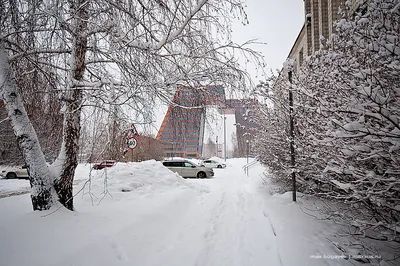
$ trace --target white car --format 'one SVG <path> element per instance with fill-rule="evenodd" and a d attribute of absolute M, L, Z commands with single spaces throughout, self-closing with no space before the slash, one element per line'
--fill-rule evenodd
<path fill-rule="evenodd" d="M 202 161 L 200 165 L 205 167 L 214 168 L 225 168 L 227 164 L 219 162 L 215 160 L 205 160 L 203 161 Z"/>
<path fill-rule="evenodd" d="M 211 168 L 201 167 L 198 165 L 188 160 L 174 159 L 175 160 L 164 161 L 163 164 L 166 167 L 170 170 L 176 173 L 185 178 L 210 178 L 214 176 L 214 172 Z"/>
<path fill-rule="evenodd" d="M 26 166 L 21 166 L 23 167 L 11 167 L 0 171 L 0 175 L 6 178 L 7 179 L 14 179 L 18 178 L 25 179 L 29 179 L 29 177 Z"/>

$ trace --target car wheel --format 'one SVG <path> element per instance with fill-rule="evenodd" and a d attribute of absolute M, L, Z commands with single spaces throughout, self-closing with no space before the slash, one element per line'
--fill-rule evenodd
<path fill-rule="evenodd" d="M 222 168 L 222 166 L 220 165 L 218 165 L 217 168 Z"/>
<path fill-rule="evenodd" d="M 14 173 L 12 172 L 8 172 L 10 173 L 7 173 L 6 178 L 9 179 L 16 179 L 17 177 L 18 176 Z"/>
<path fill-rule="evenodd" d="M 206 176 L 205 172 L 200 172 L 197 174 L 197 178 L 202 179 L 206 178 Z"/>

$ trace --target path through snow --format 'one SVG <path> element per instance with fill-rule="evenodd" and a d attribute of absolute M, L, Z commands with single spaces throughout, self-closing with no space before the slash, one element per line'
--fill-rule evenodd
<path fill-rule="evenodd" d="M 216 169 L 215 178 L 210 180 L 187 180 L 189 187 L 177 186 L 158 190 L 132 191 L 112 198 L 108 197 L 98 205 L 92 206 L 88 196 L 76 198 L 76 207 L 78 211 L 73 213 L 62 210 L 43 218 L 43 213 L 33 213 L 29 211 L 29 195 L 24 195 L 0 200 L 0 246 L 0 265 L 41 265 L 86 265 L 107 266 L 111 265 L 166 266 L 252 266 L 345 265 L 351 265 L 347 260 L 327 259 L 312 259 L 312 255 L 341 255 L 327 239 L 337 229 L 328 222 L 318 221 L 302 212 L 299 205 L 291 202 L 288 194 L 271 196 L 261 184 L 260 175 L 264 169 L 258 164 L 253 167 L 248 178 L 241 167 L 245 164 L 245 160 L 229 160 L 227 169 Z"/>

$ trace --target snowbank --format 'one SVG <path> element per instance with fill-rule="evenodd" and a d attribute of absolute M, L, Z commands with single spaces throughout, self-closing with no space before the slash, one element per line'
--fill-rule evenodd
<path fill-rule="evenodd" d="M 16 195 L 30 192 L 30 187 L 29 180 L 17 179 L 10 179 L 0 178 L 0 198 L 5 197 L 12 195 Z"/>
<path fill-rule="evenodd" d="M 117 163 L 114 167 L 99 170 L 90 170 L 90 165 L 81 165 L 76 169 L 75 180 L 74 195 L 83 191 L 83 195 L 95 195 L 96 197 L 107 194 L 111 196 L 118 195 L 122 193 L 127 193 L 135 191 L 141 194 L 152 192 L 162 192 L 174 188 L 191 190 L 196 193 L 205 193 L 209 191 L 207 186 L 190 182 L 163 166 L 161 162 L 153 160 L 140 162 Z"/>

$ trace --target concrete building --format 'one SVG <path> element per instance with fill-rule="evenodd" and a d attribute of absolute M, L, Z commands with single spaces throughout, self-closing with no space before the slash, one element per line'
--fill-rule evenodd
<path fill-rule="evenodd" d="M 344 6 L 346 0 L 304 0 L 305 21 L 301 30 L 287 58 L 295 59 L 297 68 L 304 62 L 305 57 L 313 54 L 321 48 L 321 36 L 326 40 L 330 40 L 334 31 L 334 22 L 340 18 L 339 12 L 339 8 Z"/>

